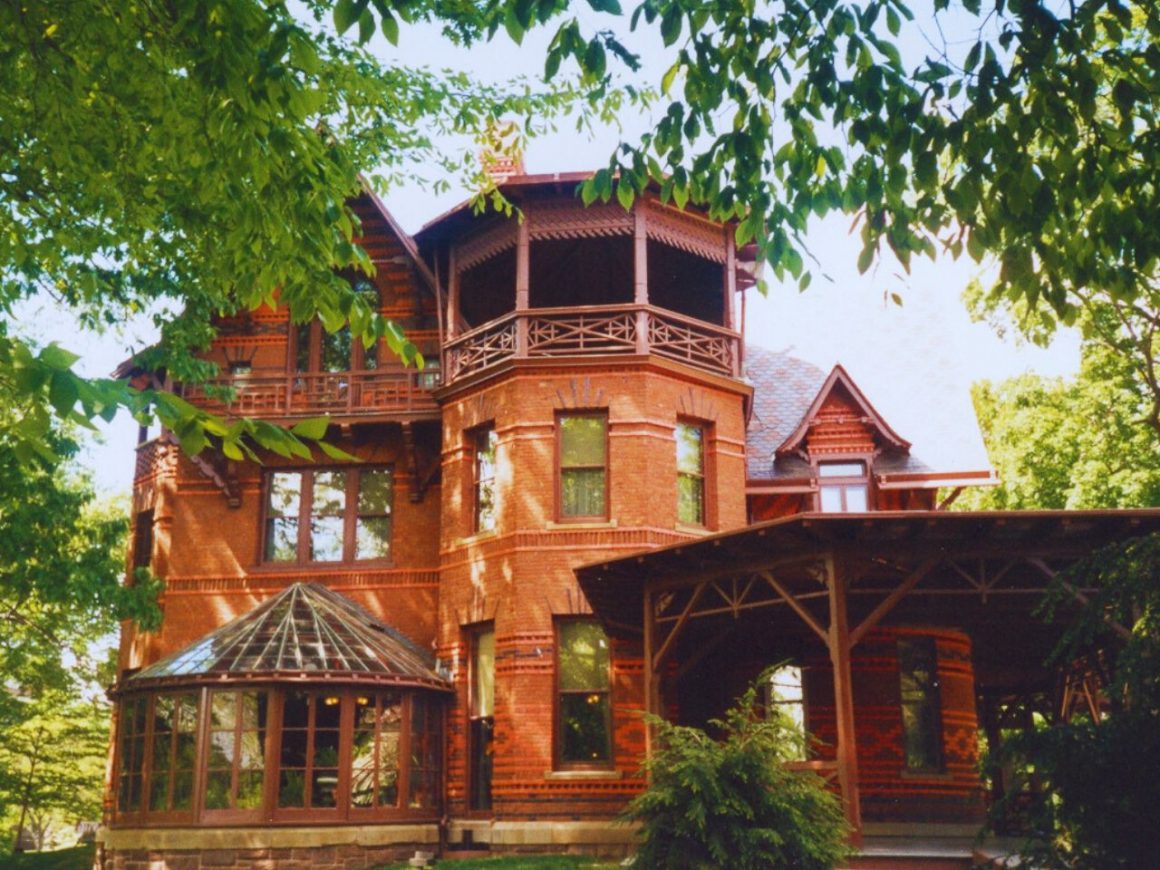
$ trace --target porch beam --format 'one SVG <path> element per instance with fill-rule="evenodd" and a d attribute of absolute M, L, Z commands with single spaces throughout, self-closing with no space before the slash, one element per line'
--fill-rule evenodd
<path fill-rule="evenodd" d="M 677 620 L 665 638 L 660 648 L 656 653 L 653 664 L 653 670 L 658 671 L 664 660 L 674 645 L 678 636 L 683 629 L 706 587 L 706 584 L 699 584 L 696 588 Z"/>
<path fill-rule="evenodd" d="M 771 572 L 765 571 L 759 574 L 786 603 L 824 643 L 828 643 L 828 633 L 807 609 L 779 582 L 775 578 Z"/>
<path fill-rule="evenodd" d="M 831 556 L 827 561 L 827 583 L 830 595 L 830 626 L 828 644 L 833 674 L 836 728 L 836 755 L 839 781 L 846 820 L 851 830 L 851 843 L 856 846 L 861 844 L 862 837 L 853 691 L 848 618 L 845 593 L 847 582 L 845 566 L 842 560 Z"/>
<path fill-rule="evenodd" d="M 1034 558 L 1027 561 L 1038 569 L 1050 580 L 1058 580 L 1061 584 L 1082 606 L 1086 607 L 1090 605 L 1090 598 L 1081 590 L 1062 578 L 1041 558 Z M 1124 640 L 1129 640 L 1133 637 L 1130 628 L 1117 621 L 1104 616 L 1103 620 L 1111 630 Z"/>
<path fill-rule="evenodd" d="M 923 563 L 914 571 L 864 618 L 860 624 L 850 632 L 849 643 L 851 648 L 859 643 L 869 631 L 876 625 L 939 563 L 932 559 Z"/>

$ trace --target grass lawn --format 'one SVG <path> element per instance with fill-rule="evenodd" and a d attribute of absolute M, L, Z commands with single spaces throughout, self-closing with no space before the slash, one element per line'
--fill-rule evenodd
<path fill-rule="evenodd" d="M 434 865 L 452 870 L 611 870 L 620 866 L 618 862 L 601 862 L 585 856 L 565 856 L 527 855 L 479 859 L 449 860 L 436 861 Z M 388 866 L 379 870 L 402 870 L 407 867 L 406 863 Z"/>
<path fill-rule="evenodd" d="M 32 852 L 9 855 L 0 855 L 0 868 L 7 870 L 89 870 L 92 865 L 95 847 L 91 844 L 74 848 L 36 853 Z"/>

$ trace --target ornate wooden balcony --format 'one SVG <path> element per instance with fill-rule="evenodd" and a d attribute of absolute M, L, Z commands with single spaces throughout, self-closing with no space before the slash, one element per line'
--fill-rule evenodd
<path fill-rule="evenodd" d="M 212 412 L 233 416 L 247 416 L 269 418 L 303 418 L 326 415 L 337 418 L 382 417 L 436 417 L 440 411 L 430 392 L 440 384 L 440 372 L 436 367 L 419 370 L 391 367 L 384 369 L 330 373 L 253 372 L 217 378 L 200 385 L 185 385 L 177 392 L 189 401 Z M 223 398 L 220 393 L 229 390 L 233 398 Z"/>
<path fill-rule="evenodd" d="M 740 335 L 731 330 L 648 305 L 623 304 L 619 305 L 531 309 L 513 312 L 471 330 L 447 343 L 444 354 L 447 380 L 451 382 L 512 358 L 545 358 L 596 355 L 654 355 L 678 361 L 702 370 L 731 377 L 737 377 Z"/>

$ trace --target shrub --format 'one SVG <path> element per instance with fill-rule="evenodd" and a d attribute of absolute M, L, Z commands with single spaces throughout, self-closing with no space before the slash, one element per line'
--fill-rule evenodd
<path fill-rule="evenodd" d="M 847 829 L 839 801 L 817 774 L 787 770 L 786 762 L 798 756 L 802 738 L 788 717 L 775 709 L 767 715 L 759 711 L 757 686 L 752 686 L 721 719 L 710 722 L 721 734 L 717 740 L 698 728 L 676 726 L 654 718 L 650 720 L 656 731 L 653 757 L 644 765 L 651 777 L 649 788 L 628 805 L 623 818 L 640 824 L 640 842 L 634 865 L 657 870 L 704 870 L 727 867 L 731 870 L 823 870 L 834 866 L 849 853 L 845 844 Z"/>

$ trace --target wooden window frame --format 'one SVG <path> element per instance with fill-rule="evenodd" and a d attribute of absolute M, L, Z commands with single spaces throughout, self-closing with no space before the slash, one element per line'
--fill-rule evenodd
<path fill-rule="evenodd" d="M 263 474 L 261 524 L 258 559 L 259 564 L 266 567 L 296 567 L 309 566 L 314 568 L 355 564 L 384 566 L 393 564 L 395 484 L 394 466 L 390 465 L 372 465 L 368 466 L 342 466 L 317 468 L 283 467 L 269 468 Z M 311 560 L 309 556 L 311 544 L 310 519 L 313 515 L 314 478 L 317 473 L 341 472 L 346 474 L 343 517 L 343 557 L 337 560 Z M 302 482 L 299 498 L 295 559 L 279 560 L 268 558 L 271 486 L 275 474 L 300 474 Z M 361 514 L 358 508 L 358 499 L 363 473 L 386 471 L 391 477 L 391 509 L 385 514 Z M 362 518 L 386 516 L 390 522 L 387 557 L 356 559 L 358 521 Z"/>
<path fill-rule="evenodd" d="M 132 568 L 134 572 L 138 569 L 148 569 L 152 566 L 154 543 L 154 536 L 153 532 L 155 512 L 153 508 L 149 508 L 136 513 L 134 517 L 134 532 L 132 558 Z"/>
<path fill-rule="evenodd" d="M 939 655 L 937 639 L 929 636 L 900 637 L 896 643 L 900 691 L 900 710 L 903 763 L 903 771 L 908 774 L 941 774 L 945 772 L 945 750 L 944 746 L 945 734 L 942 711 L 942 694 L 938 676 Z M 933 765 L 911 765 L 906 749 L 907 739 L 906 720 L 901 711 L 910 706 L 929 707 L 933 718 L 933 745 L 927 748 L 932 750 L 937 762 Z M 903 650 L 904 645 L 919 646 L 929 646 L 930 661 L 933 669 L 930 691 L 917 700 L 908 700 L 902 687 L 903 665 L 904 661 Z"/>
<path fill-rule="evenodd" d="M 410 714 L 414 693 L 388 687 L 369 687 L 351 692 L 353 700 L 351 704 L 352 714 L 349 732 L 348 768 L 348 784 L 345 796 L 349 808 L 347 820 L 360 822 L 399 818 L 411 810 L 403 806 L 404 788 L 409 786 Z M 371 806 L 356 806 L 353 801 L 353 744 L 356 728 L 357 698 L 364 695 L 373 701 L 377 710 L 382 699 L 388 696 L 395 696 L 399 706 L 399 733 L 395 765 L 396 779 L 395 783 L 396 795 L 394 805 L 378 804 L 378 789 L 383 768 L 381 754 L 383 735 L 380 718 L 376 715 L 373 742 L 373 749 L 375 761 L 374 774 L 373 801 Z"/>
<path fill-rule="evenodd" d="M 348 702 L 349 692 L 323 686 L 286 687 L 277 692 L 277 724 L 271 731 L 273 767 L 268 768 L 267 781 L 267 805 L 272 818 L 279 821 L 340 821 L 345 819 L 349 809 L 350 783 L 350 752 L 353 735 L 353 702 Z M 311 775 L 316 771 L 314 738 L 317 731 L 317 706 L 328 697 L 334 697 L 339 708 L 338 740 L 336 765 L 336 802 L 334 807 L 311 806 Z M 306 751 L 303 767 L 289 770 L 300 770 L 303 776 L 302 806 L 280 806 L 281 779 L 283 771 L 281 760 L 283 738 L 286 732 L 285 717 L 286 702 L 290 694 L 297 692 L 308 696 L 307 724 L 304 730 Z"/>
<path fill-rule="evenodd" d="M 470 503 L 472 504 L 472 522 L 471 531 L 475 534 L 495 532 L 498 519 L 498 502 L 496 486 L 496 465 L 495 458 L 498 453 L 498 437 L 494 421 L 467 430 L 472 469 L 472 490 Z M 482 495 L 485 482 L 490 482 L 492 495 L 492 514 L 491 525 L 485 527 L 482 523 Z M 484 451 L 481 446 L 484 439 L 490 439 L 489 446 L 493 455 L 492 472 L 490 479 L 482 476 L 480 459 Z"/>
<path fill-rule="evenodd" d="M 694 419 L 679 418 L 674 429 L 674 442 L 678 445 L 676 477 L 677 481 L 677 525 L 704 528 L 710 528 L 710 507 L 708 495 L 709 469 L 709 452 L 707 448 L 710 437 L 710 424 Z M 699 431 L 700 459 L 701 470 L 699 474 L 682 471 L 679 465 L 680 432 L 682 428 L 693 429 Z M 699 505 L 700 521 L 691 521 L 680 517 L 680 482 L 682 478 L 698 480 L 699 486 Z"/>
<path fill-rule="evenodd" d="M 288 374 L 315 374 L 332 373 L 322 368 L 322 346 L 326 330 L 318 316 L 305 323 L 291 323 L 288 332 L 286 368 Z M 352 336 L 350 357 L 347 369 L 338 371 L 355 371 L 374 370 L 382 366 L 382 341 L 376 343 L 375 352 L 376 365 L 370 369 L 366 369 L 367 350 L 362 341 Z M 356 292 L 360 292 L 356 285 L 363 284 L 374 291 L 379 301 L 373 307 L 376 312 L 382 313 L 382 292 L 374 281 L 367 276 L 343 273 L 344 277 L 351 283 Z M 297 364 L 303 333 L 307 341 L 307 368 L 300 368 Z M 349 330 L 349 322 L 341 328 Z"/>
<path fill-rule="evenodd" d="M 611 487 L 610 436 L 610 425 L 608 409 L 577 409 L 557 412 L 555 419 L 556 432 L 554 465 L 556 502 L 556 521 L 560 523 L 579 523 L 608 522 L 610 518 Z M 602 465 L 583 465 L 569 466 L 566 470 L 562 463 L 563 454 L 564 420 L 575 418 L 600 418 L 604 423 L 604 461 Z M 604 511 L 598 514 L 568 515 L 564 513 L 564 504 L 563 481 L 565 471 L 582 470 L 602 469 L 604 476 Z"/>
<path fill-rule="evenodd" d="M 609 771 L 614 769 L 616 749 L 615 744 L 613 706 L 613 682 L 612 673 L 613 663 L 611 643 L 605 635 L 608 645 L 608 665 L 604 690 L 583 689 L 565 690 L 561 688 L 561 658 L 563 654 L 562 627 L 569 624 L 588 623 L 602 628 L 598 620 L 591 618 L 576 617 L 556 620 L 554 627 L 556 655 L 555 659 L 553 695 L 553 751 L 554 769 L 562 771 Z M 605 698 L 605 726 L 607 734 L 607 758 L 597 761 L 576 761 L 563 759 L 563 714 L 561 700 L 565 694 L 603 694 Z"/>
<path fill-rule="evenodd" d="M 192 822 L 197 816 L 201 777 L 201 721 L 204 705 L 204 693 L 199 688 L 133 694 L 119 699 L 117 711 L 117 740 L 114 746 L 114 818 L 120 821 L 171 823 Z M 151 796 L 156 765 L 154 756 L 156 730 L 155 725 L 156 700 L 161 697 L 181 698 L 190 697 L 195 698 L 194 760 L 191 804 L 188 809 L 171 809 L 174 785 L 172 775 L 175 770 L 177 739 L 172 739 L 169 751 L 169 766 L 167 772 L 170 777 L 167 793 L 167 809 L 155 810 L 151 808 Z M 126 810 L 122 808 L 120 796 L 124 762 L 122 734 L 125 706 L 129 702 L 142 703 L 144 711 L 143 731 L 138 732 L 143 741 L 137 770 L 140 792 L 140 802 L 137 810 Z M 176 730 L 169 732 L 176 735 Z"/>
<path fill-rule="evenodd" d="M 871 470 L 871 457 L 861 454 L 854 455 L 834 455 L 818 459 L 814 464 L 814 476 L 818 486 L 816 497 L 816 511 L 824 513 L 867 513 L 873 511 L 875 494 Z M 824 466 L 859 463 L 864 470 L 861 476 L 847 475 L 828 477 L 822 477 L 821 468 Z M 847 487 L 864 486 L 866 496 L 866 507 L 864 511 L 848 511 L 847 506 Z M 837 489 L 840 493 L 842 509 L 838 511 L 827 511 L 823 508 L 822 497 L 822 487 Z"/>
<path fill-rule="evenodd" d="M 493 661 L 492 682 L 493 704 L 494 708 L 494 661 L 495 627 L 493 622 L 472 625 L 465 629 L 468 647 L 467 692 L 466 716 L 467 722 L 466 809 L 469 814 L 490 816 L 493 811 L 493 799 L 490 786 L 486 798 L 486 806 L 476 805 L 484 802 L 479 800 L 479 783 L 476 776 L 476 754 L 480 749 L 477 731 L 476 723 L 490 720 L 491 734 L 490 747 L 494 752 L 494 709 L 490 716 L 481 716 L 476 713 L 476 694 L 479 642 L 481 637 L 490 633 L 493 639 Z"/>
<path fill-rule="evenodd" d="M 195 800 L 200 821 L 209 824 L 224 822 L 258 822 L 267 817 L 271 790 L 271 764 L 277 735 L 274 692 L 267 687 L 234 685 L 226 688 L 208 690 L 204 697 L 201 723 L 200 756 L 198 760 L 200 775 L 196 780 L 199 784 Z M 213 697 L 217 694 L 236 694 L 233 731 L 234 752 L 230 767 L 231 777 L 230 796 L 235 799 L 239 789 L 241 736 L 247 729 L 243 728 L 242 699 L 245 695 L 266 695 L 266 719 L 264 733 L 261 801 L 258 806 L 245 808 L 210 808 L 206 806 L 209 778 L 210 745 L 213 730 L 211 726 Z"/>

